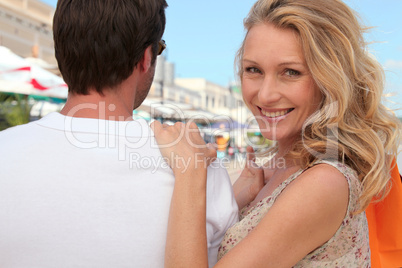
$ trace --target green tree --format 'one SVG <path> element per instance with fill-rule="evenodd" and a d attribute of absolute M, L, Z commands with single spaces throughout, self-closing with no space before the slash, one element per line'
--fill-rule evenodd
<path fill-rule="evenodd" d="M 32 106 L 29 101 L 28 96 L 19 94 L 14 94 L 0 93 L 0 131 L 10 127 L 27 123 L 30 121 L 30 113 Z"/>

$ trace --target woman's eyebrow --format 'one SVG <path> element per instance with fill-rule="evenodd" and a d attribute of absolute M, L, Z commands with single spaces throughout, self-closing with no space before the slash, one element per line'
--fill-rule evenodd
<path fill-rule="evenodd" d="M 303 62 L 299 61 L 284 61 L 286 62 L 281 62 L 283 63 L 278 64 L 278 66 L 289 65 L 300 65 L 304 66 L 305 64 Z"/>

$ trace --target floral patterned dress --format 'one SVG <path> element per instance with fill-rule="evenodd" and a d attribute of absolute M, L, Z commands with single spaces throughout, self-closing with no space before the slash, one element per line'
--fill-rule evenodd
<path fill-rule="evenodd" d="M 322 163 L 328 164 L 338 169 L 346 177 L 349 187 L 349 201 L 346 215 L 341 225 L 333 237 L 320 247 L 307 255 L 293 267 L 344 267 L 348 268 L 355 267 L 370 267 L 370 254 L 367 219 L 364 212 L 354 215 L 353 212 L 357 211 L 359 204 L 358 199 L 361 192 L 361 184 L 353 170 L 342 163 L 329 161 L 317 161 L 314 165 Z M 247 206 L 240 211 L 240 221 L 228 229 L 220 246 L 217 259 L 221 258 L 252 231 L 272 206 L 277 198 L 284 189 L 301 174 L 305 170 L 299 170 L 279 185 L 272 194 L 262 200 L 253 207 Z"/>

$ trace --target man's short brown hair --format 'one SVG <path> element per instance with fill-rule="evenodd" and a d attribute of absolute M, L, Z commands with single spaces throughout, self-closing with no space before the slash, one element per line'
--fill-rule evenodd
<path fill-rule="evenodd" d="M 102 93 L 105 88 L 113 88 L 129 77 L 136 66 L 143 56 L 146 48 L 152 44 L 153 63 L 157 55 L 158 42 L 162 37 L 165 27 L 165 9 L 167 5 L 166 0 L 59 0 L 57 6 L 54 17 L 53 26 L 55 53 L 61 74 L 69 87 L 69 91 L 76 94 L 88 94 L 90 88 L 94 88 L 97 92 Z"/>

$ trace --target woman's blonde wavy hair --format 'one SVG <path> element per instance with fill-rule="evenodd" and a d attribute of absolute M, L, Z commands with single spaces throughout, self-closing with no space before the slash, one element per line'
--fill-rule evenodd
<path fill-rule="evenodd" d="M 321 108 L 304 123 L 301 138 L 289 153 L 289 156 L 299 158 L 304 168 L 309 167 L 315 160 L 333 158 L 342 161 L 356 171 L 362 183 L 363 190 L 360 199 L 360 211 L 364 210 L 375 196 L 380 198 L 384 197 L 389 189 L 391 162 L 396 157 L 400 138 L 401 124 L 398 118 L 381 103 L 384 87 L 384 73 L 382 67 L 368 52 L 367 45 L 362 35 L 367 29 L 359 23 L 357 14 L 340 0 L 259 0 L 254 5 L 244 21 L 245 28 L 248 32 L 254 25 L 261 23 L 270 23 L 279 28 L 290 28 L 297 31 L 308 68 L 323 97 Z M 242 59 L 246 37 L 236 57 L 239 78 L 242 79 L 243 72 Z"/>

